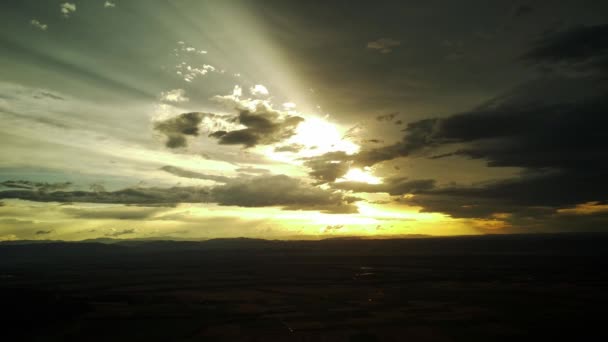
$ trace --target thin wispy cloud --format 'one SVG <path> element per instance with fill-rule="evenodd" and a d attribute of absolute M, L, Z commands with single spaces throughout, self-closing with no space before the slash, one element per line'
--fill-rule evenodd
<path fill-rule="evenodd" d="M 376 50 L 384 54 L 392 52 L 395 48 L 401 45 L 401 42 L 397 40 L 390 38 L 380 38 L 376 40 L 368 42 L 367 47 L 369 49 Z"/>
<path fill-rule="evenodd" d="M 32 19 L 30 22 L 31 25 L 43 31 L 46 31 L 49 25 L 41 23 L 40 21 L 36 19 Z"/>

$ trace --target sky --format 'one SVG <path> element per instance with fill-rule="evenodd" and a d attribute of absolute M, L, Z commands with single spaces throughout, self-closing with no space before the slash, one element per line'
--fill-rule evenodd
<path fill-rule="evenodd" d="M 317 239 L 351 236 L 374 238 L 415 236 L 606 231 L 608 222 L 608 141 L 606 133 L 608 102 L 608 3 L 604 1 L 315 1 L 74 0 L 68 1 L 4 0 L 0 8 L 0 240 L 173 239 L 181 240 L 241 237 L 273 239 Z"/>

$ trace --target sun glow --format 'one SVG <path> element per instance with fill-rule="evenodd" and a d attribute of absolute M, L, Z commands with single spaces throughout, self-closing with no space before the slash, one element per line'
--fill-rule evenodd
<path fill-rule="evenodd" d="M 371 184 L 381 184 L 382 182 L 381 178 L 375 176 L 371 174 L 369 170 L 363 170 L 359 168 L 351 168 L 343 177 L 337 180 L 337 182 L 344 182 L 348 181 L 355 182 L 361 182 Z"/>
<path fill-rule="evenodd" d="M 343 134 L 340 130 L 337 125 L 331 123 L 323 119 L 315 117 L 307 117 L 305 121 L 298 126 L 296 133 L 290 140 L 291 143 L 300 144 L 307 148 L 301 152 L 301 156 L 312 156 L 334 151 L 343 151 L 348 154 L 352 154 L 359 151 L 359 146 L 353 142 L 343 138 Z"/>

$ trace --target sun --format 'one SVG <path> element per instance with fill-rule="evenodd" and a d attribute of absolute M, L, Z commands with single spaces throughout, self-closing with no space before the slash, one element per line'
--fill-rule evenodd
<path fill-rule="evenodd" d="M 382 182 L 381 178 L 377 177 L 372 174 L 368 168 L 363 170 L 359 168 L 351 168 L 343 177 L 337 180 L 337 182 L 344 182 L 348 181 L 355 182 L 359 182 L 371 184 L 381 184 Z"/>
<path fill-rule="evenodd" d="M 343 139 L 343 132 L 338 126 L 324 119 L 316 117 L 309 117 L 299 125 L 294 136 L 290 140 L 291 143 L 303 145 L 306 149 L 301 152 L 307 156 L 319 155 L 324 153 L 336 151 L 343 151 L 348 154 L 352 154 L 359 151 L 359 146 L 353 142 L 347 139 Z"/>
<path fill-rule="evenodd" d="M 298 113 L 296 114 L 302 116 L 306 119 L 299 124 L 293 136 L 280 144 L 276 145 L 259 148 L 259 151 L 270 159 L 295 165 L 302 165 L 303 159 L 322 155 L 331 152 L 343 152 L 349 155 L 359 152 L 360 146 L 350 138 L 345 136 L 347 129 L 329 121 L 326 118 Z M 279 151 L 275 151 L 278 146 L 293 146 L 294 150 Z"/>

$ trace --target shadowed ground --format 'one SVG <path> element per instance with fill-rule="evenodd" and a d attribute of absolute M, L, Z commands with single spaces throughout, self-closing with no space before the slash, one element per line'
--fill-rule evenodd
<path fill-rule="evenodd" d="M 280 242 L 241 239 L 192 242 L 40 243 L 0 244 L 0 299 L 7 318 L 3 329 L 18 340 L 49 341 L 435 341 L 490 341 L 531 339 L 542 340 L 570 338 L 577 340 L 608 337 L 603 327 L 608 300 L 607 246 L 608 235 L 599 234 L 508 236 L 410 239 L 402 240 L 329 240 L 313 242 Z"/>

